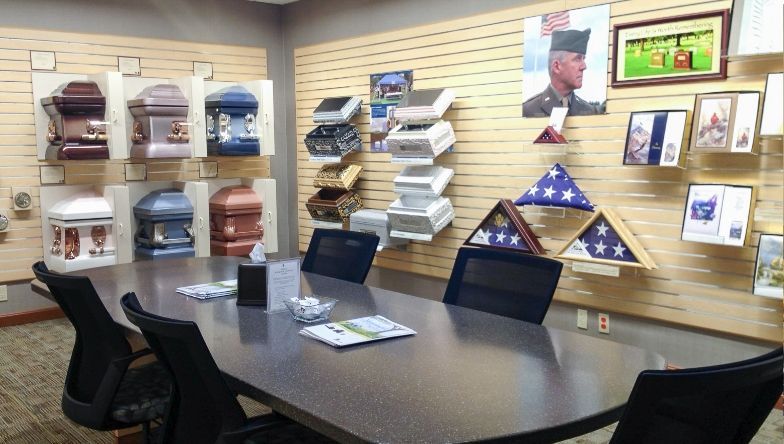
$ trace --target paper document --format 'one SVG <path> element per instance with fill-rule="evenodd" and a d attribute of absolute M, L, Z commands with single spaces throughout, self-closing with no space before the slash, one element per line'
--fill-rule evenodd
<path fill-rule="evenodd" d="M 303 328 L 299 333 L 304 336 L 319 340 L 333 346 L 339 347 L 401 336 L 414 335 L 415 331 L 387 319 L 379 315 L 366 317 L 334 323 L 330 323 Z"/>
<path fill-rule="evenodd" d="M 237 294 L 237 279 L 229 280 L 203 284 L 201 284 L 177 288 L 175 292 L 200 299 L 207 299 L 224 296 L 235 295 Z"/>

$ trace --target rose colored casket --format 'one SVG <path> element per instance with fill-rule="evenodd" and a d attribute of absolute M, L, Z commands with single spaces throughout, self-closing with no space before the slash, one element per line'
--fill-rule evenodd
<path fill-rule="evenodd" d="M 59 272 L 67 272 L 89 268 L 111 265 L 116 264 L 116 249 L 112 233 L 113 213 L 109 204 L 105 198 L 91 193 L 81 193 L 60 201 L 48 210 L 47 215 L 53 232 L 52 243 L 48 248 L 51 254 L 47 265 L 52 269 Z"/>
<path fill-rule="evenodd" d="M 134 121 L 131 133 L 132 146 L 130 156 L 134 158 L 191 158 L 190 138 L 187 121 L 188 109 L 188 101 L 177 85 L 165 84 L 159 84 L 146 88 L 133 99 L 128 101 L 128 108 L 134 117 Z"/>
<path fill-rule="evenodd" d="M 136 245 L 135 251 L 137 260 L 182 257 L 195 257 L 195 250 L 193 245 L 194 237 L 192 226 L 193 214 L 193 207 L 186 195 L 181 191 L 176 189 L 155 190 L 145 196 L 133 207 L 134 215 L 137 219 L 138 227 L 134 237 Z"/>
<path fill-rule="evenodd" d="M 106 99 L 95 82 L 78 80 L 66 83 L 62 85 L 49 96 L 41 99 L 41 104 L 50 119 L 48 126 L 47 139 L 49 143 L 46 152 L 46 159 L 70 160 L 87 159 L 110 159 L 107 144 L 108 137 L 104 120 L 105 116 Z"/>
<path fill-rule="evenodd" d="M 263 234 L 263 227 L 261 219 L 262 209 L 262 201 L 252 189 L 246 186 L 237 185 L 222 188 L 209 199 L 210 225 L 210 247 L 211 255 L 238 256 L 244 256 L 250 253 L 256 243 L 261 241 Z"/>
<path fill-rule="evenodd" d="M 260 155 L 260 138 L 257 130 L 258 100 L 254 95 L 241 86 L 233 86 L 223 89 L 206 97 L 205 101 L 208 155 L 229 155 L 233 156 Z"/>

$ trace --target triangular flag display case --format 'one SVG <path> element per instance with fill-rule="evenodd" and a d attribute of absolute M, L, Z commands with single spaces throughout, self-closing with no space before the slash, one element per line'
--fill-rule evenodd
<path fill-rule="evenodd" d="M 564 136 L 558 132 L 551 126 L 547 126 L 540 134 L 533 143 L 536 144 L 564 144 L 568 143 Z"/>
<path fill-rule="evenodd" d="M 549 171 L 513 203 L 518 206 L 533 205 L 569 208 L 573 208 L 585 211 L 594 211 L 594 206 L 585 196 L 563 167 L 556 162 Z"/>
<path fill-rule="evenodd" d="M 488 214 L 464 243 L 466 245 L 509 250 L 533 254 L 543 254 L 544 250 L 538 240 L 516 208 L 511 200 L 502 198 Z"/>
<path fill-rule="evenodd" d="M 657 268 L 654 262 L 617 215 L 610 208 L 599 208 L 591 219 L 578 230 L 576 234 L 555 257 L 615 266 L 625 266 L 650 269 Z"/>

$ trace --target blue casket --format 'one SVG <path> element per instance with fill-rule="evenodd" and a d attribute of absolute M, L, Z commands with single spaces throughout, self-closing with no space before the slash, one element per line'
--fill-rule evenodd
<path fill-rule="evenodd" d="M 175 189 L 165 189 L 151 192 L 141 199 L 133 208 L 134 214 L 138 223 L 138 228 L 134 236 L 136 260 L 183 257 L 195 257 L 195 250 L 193 245 L 194 237 L 192 223 L 194 209 L 188 198 L 182 191 Z"/>
<path fill-rule="evenodd" d="M 207 96 L 205 103 L 208 155 L 230 155 L 234 156 L 259 155 L 260 151 L 260 140 L 257 125 L 258 101 L 254 95 L 241 86 L 230 86 Z"/>

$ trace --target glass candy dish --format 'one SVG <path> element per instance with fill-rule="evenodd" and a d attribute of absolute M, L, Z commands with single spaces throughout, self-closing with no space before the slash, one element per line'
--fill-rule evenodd
<path fill-rule="evenodd" d="M 301 298 L 294 298 L 283 301 L 290 312 L 295 319 L 304 322 L 310 323 L 329 319 L 328 318 L 337 301 L 338 300 L 327 297 L 318 297 L 314 295 Z"/>

